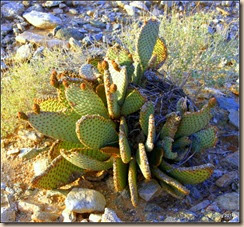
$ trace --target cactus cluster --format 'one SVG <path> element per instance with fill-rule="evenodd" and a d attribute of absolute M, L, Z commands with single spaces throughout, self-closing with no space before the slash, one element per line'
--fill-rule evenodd
<path fill-rule="evenodd" d="M 205 149 L 214 146 L 216 142 L 216 128 L 208 126 L 211 118 L 210 109 L 215 105 L 215 99 L 211 99 L 200 111 L 194 112 L 187 103 L 187 99 L 183 98 L 178 101 L 176 111 L 168 115 L 162 128 L 157 128 L 155 122 L 155 108 L 152 102 L 137 88 L 130 86 L 131 83 L 139 85 L 146 70 L 155 70 L 162 65 L 167 56 L 167 50 L 164 41 L 158 37 L 159 24 L 155 19 L 150 19 L 142 26 L 137 42 L 135 53 L 131 54 L 125 49 L 117 45 L 109 48 L 105 57 L 96 57 L 88 59 L 87 63 L 80 67 L 79 76 L 68 73 L 58 73 L 54 70 L 49 81 L 57 90 L 57 95 L 35 100 L 32 112 L 27 113 L 19 112 L 18 117 L 26 121 L 35 129 L 47 136 L 56 139 L 49 151 L 50 166 L 39 175 L 34 177 L 31 182 L 33 187 L 47 189 L 54 189 L 65 185 L 90 172 L 107 170 L 113 167 L 113 178 L 116 191 L 122 191 L 128 185 L 133 206 L 137 206 L 138 198 L 137 181 L 140 175 L 149 180 L 153 178 L 157 179 L 163 189 L 176 198 L 182 198 L 190 192 L 183 184 L 198 184 L 211 176 L 214 167 L 210 164 L 191 167 L 183 167 L 175 165 L 188 157 L 189 152 L 200 152 Z M 128 124 L 128 117 L 136 113 L 139 118 L 139 123 L 142 136 L 136 143 L 130 136 L 132 126 Z"/>

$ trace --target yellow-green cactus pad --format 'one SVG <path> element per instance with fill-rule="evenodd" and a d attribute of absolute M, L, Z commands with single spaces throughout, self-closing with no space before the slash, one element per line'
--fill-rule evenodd
<path fill-rule="evenodd" d="M 84 175 L 85 171 L 69 162 L 60 155 L 51 162 L 50 166 L 41 174 L 33 178 L 31 183 L 33 187 L 43 189 L 56 189 L 72 182 L 83 175 Z"/>
<path fill-rule="evenodd" d="M 152 55 L 158 56 L 156 57 L 156 61 L 153 67 L 156 68 L 160 68 L 163 64 L 165 61 L 167 57 L 167 48 L 165 44 L 165 42 L 162 38 L 158 38 L 154 47 Z"/>
<path fill-rule="evenodd" d="M 128 170 L 128 165 L 122 162 L 121 158 L 117 157 L 118 158 L 114 158 L 113 165 L 113 172 L 114 186 L 116 191 L 121 191 L 125 188 L 127 184 Z"/>
<path fill-rule="evenodd" d="M 192 147 L 193 151 L 200 152 L 204 149 L 207 149 L 216 145 L 217 141 L 217 128 L 213 126 L 203 130 L 202 130 L 192 135 Z"/>
<path fill-rule="evenodd" d="M 173 197 L 179 199 L 183 199 L 185 196 L 185 194 L 181 192 L 176 188 L 162 181 L 159 181 L 160 184 L 162 189 L 172 196 Z"/>
<path fill-rule="evenodd" d="M 173 142 L 173 150 L 178 149 L 182 149 L 191 144 L 192 143 L 190 139 L 188 138 L 190 137 L 184 136 L 182 137 L 181 137 Z"/>
<path fill-rule="evenodd" d="M 189 190 L 176 180 L 171 177 L 167 175 L 159 169 L 156 167 L 152 167 L 152 169 L 151 170 L 153 175 L 161 181 L 165 183 L 169 186 L 175 190 L 176 190 L 180 193 L 184 195 L 188 195 L 190 192 Z"/>
<path fill-rule="evenodd" d="M 145 103 L 146 99 L 139 91 L 140 90 L 133 89 L 126 97 L 124 103 L 121 109 L 121 114 L 125 116 L 126 116 L 135 112 L 139 110 L 142 106 Z"/>
<path fill-rule="evenodd" d="M 135 159 L 132 159 L 129 164 L 128 177 L 129 190 L 130 190 L 131 201 L 134 207 L 136 207 L 138 204 L 138 200 L 139 200 L 138 196 L 137 183 L 137 174 L 136 163 Z"/>
<path fill-rule="evenodd" d="M 76 126 L 76 132 L 79 139 L 81 143 L 90 148 L 98 149 L 117 141 L 118 141 L 118 135 L 115 128 L 116 127 L 114 123 L 109 119 L 106 119 L 99 115 L 87 115 L 82 117 L 77 121 Z"/>
<path fill-rule="evenodd" d="M 175 159 L 177 157 L 177 153 L 172 151 L 172 144 L 174 140 L 170 137 L 164 137 L 164 139 L 160 142 L 157 144 L 162 147 L 164 152 L 164 157 L 168 159 Z"/>
<path fill-rule="evenodd" d="M 160 139 L 163 139 L 165 137 L 169 137 L 174 138 L 176 132 L 180 123 L 181 118 L 176 114 L 178 113 L 172 112 L 167 118 L 167 119 L 160 132 Z"/>
<path fill-rule="evenodd" d="M 207 126 L 212 116 L 210 112 L 211 108 L 215 105 L 216 101 L 215 99 L 210 99 L 209 103 L 204 106 L 200 111 L 196 112 L 185 112 L 180 123 L 177 131 L 175 137 L 178 138 L 184 136 L 188 136 L 199 131 Z"/>
<path fill-rule="evenodd" d="M 99 73 L 96 69 L 92 64 L 85 64 L 81 65 L 81 66 L 79 70 L 79 73 L 80 77 L 88 81 L 96 81 L 98 77 Z"/>
<path fill-rule="evenodd" d="M 197 184 L 202 182 L 209 178 L 212 175 L 214 168 L 215 167 L 211 164 L 210 163 L 198 166 L 190 167 L 175 167 L 169 164 L 164 161 L 162 161 L 160 165 L 160 169 L 164 170 L 169 175 L 175 178 L 182 183 L 187 184 Z"/>
<path fill-rule="evenodd" d="M 144 71 L 147 68 L 148 64 L 149 61 L 152 55 L 154 48 L 155 45 L 158 38 L 159 27 L 159 23 L 155 20 L 153 19 L 151 19 L 147 21 L 141 29 L 137 42 L 136 46 L 137 52 L 138 55 L 142 66 Z"/>
<path fill-rule="evenodd" d="M 152 114 L 154 114 L 154 107 L 152 103 L 152 102 L 149 101 L 145 103 L 142 107 L 140 111 L 140 115 L 139 122 L 143 132 L 147 137 L 148 134 L 148 128 L 149 116 Z"/>
<path fill-rule="evenodd" d="M 89 170 L 96 171 L 106 170 L 112 168 L 113 164 L 113 162 L 112 158 L 108 159 L 109 157 L 110 156 L 100 151 L 95 149 L 85 148 L 74 148 L 76 149 L 67 150 L 63 150 L 63 148 L 60 152 L 63 157 L 68 161 L 77 166 L 83 169 Z"/>
<path fill-rule="evenodd" d="M 66 93 L 67 101 L 68 99 L 70 105 L 74 110 L 77 113 L 82 116 L 89 114 L 98 114 L 106 118 L 108 118 L 108 113 L 106 107 L 105 107 L 103 102 L 97 94 L 85 84 L 83 84 L 85 83 L 81 84 L 81 88 L 77 86 L 73 85 L 71 85 L 67 88 L 66 89 Z"/>
<path fill-rule="evenodd" d="M 140 168 L 143 175 L 147 180 L 151 179 L 151 173 L 148 160 L 145 148 L 143 143 L 139 143 L 138 148 L 136 155 L 136 160 Z"/>
<path fill-rule="evenodd" d="M 59 140 L 72 142 L 75 143 L 80 143 L 77 137 L 75 130 L 75 124 L 78 118 L 74 118 L 70 116 L 66 116 L 66 115 L 62 113 L 50 112 L 40 112 L 40 114 L 30 113 L 28 115 L 28 120 L 30 125 L 35 129 L 45 135 Z"/>
<path fill-rule="evenodd" d="M 148 126 L 148 132 L 147 139 L 145 145 L 146 151 L 151 152 L 153 150 L 154 146 L 154 142 L 156 134 L 156 128 L 155 123 L 154 116 L 152 113 L 149 117 Z"/>
<path fill-rule="evenodd" d="M 152 152 L 151 151 L 149 159 L 150 161 L 150 165 L 155 166 L 159 166 L 162 160 L 164 152 L 163 153 L 163 148 L 159 147 L 155 147 L 157 148 L 154 148 Z"/>
<path fill-rule="evenodd" d="M 105 91 L 104 84 L 99 84 L 96 88 L 96 94 L 100 97 L 103 102 L 105 107 L 107 106 L 106 96 Z"/>
<path fill-rule="evenodd" d="M 61 101 L 60 103 L 57 97 L 44 97 L 46 98 L 36 99 L 35 98 L 34 102 L 39 105 L 41 110 L 44 111 L 53 112 L 62 111 L 66 110 L 67 106 L 65 106 Z"/>
<path fill-rule="evenodd" d="M 119 144 L 120 154 L 121 158 L 124 163 L 129 163 L 129 162 L 131 159 L 131 151 L 129 143 L 127 138 L 126 133 L 124 129 L 123 125 L 120 125 L 119 136 Z"/>
<path fill-rule="evenodd" d="M 131 77 L 131 82 L 135 84 L 140 84 L 141 82 L 141 78 L 143 73 L 142 70 L 140 62 L 135 62 L 133 63 L 134 69 L 133 73 Z"/>

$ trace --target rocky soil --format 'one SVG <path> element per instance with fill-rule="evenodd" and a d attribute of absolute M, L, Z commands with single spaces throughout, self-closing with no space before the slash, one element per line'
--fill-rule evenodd
<path fill-rule="evenodd" d="M 187 187 L 192 193 L 184 199 L 179 201 L 163 192 L 156 181 L 143 182 L 139 185 L 140 205 L 135 209 L 130 202 L 128 188 L 119 194 L 114 192 L 111 172 L 101 173 L 100 180 L 88 179 L 81 178 L 69 185 L 59 190 L 38 190 L 30 187 L 30 180 L 45 164 L 36 158 L 30 159 L 39 152 L 44 152 L 53 141 L 39 134 L 26 126 L 16 129 L 15 134 L 1 140 L 1 218 L 2 222 L 125 222 L 239 222 L 239 96 L 230 92 L 206 88 L 195 102 L 199 107 L 212 96 L 216 96 L 218 104 L 213 111 L 213 116 L 212 124 L 218 126 L 218 136 L 219 140 L 215 148 L 207 150 L 204 154 L 194 157 L 193 163 L 200 159 L 203 163 L 212 162 L 216 167 L 210 179 L 201 184 Z M 95 41 L 109 43 L 113 41 L 121 30 L 121 26 L 128 24 L 131 18 L 150 14 L 160 17 L 164 12 L 166 3 L 168 9 L 175 7 L 179 12 L 196 7 L 195 3 L 189 2 L 178 2 L 174 5 L 170 2 L 124 2 L 94 1 L 89 3 L 81 1 L 27 1 L 18 2 L 6 1 L 1 1 L 2 22 L 1 27 L 1 72 L 7 71 L 8 67 L 7 59 L 13 55 L 22 60 L 32 58 L 37 51 L 41 52 L 44 48 L 50 48 L 54 46 L 75 45 L 81 47 L 90 45 Z M 215 22 L 209 25 L 209 32 L 217 32 L 221 28 L 222 20 L 231 21 L 239 16 L 239 2 L 224 1 L 215 3 L 214 9 L 218 15 Z M 229 39 L 234 38 L 234 34 L 239 28 L 238 24 L 233 23 L 229 35 Z M 212 7 L 212 2 L 206 2 L 198 6 L 207 11 Z M 191 90 L 187 91 L 191 97 Z"/>

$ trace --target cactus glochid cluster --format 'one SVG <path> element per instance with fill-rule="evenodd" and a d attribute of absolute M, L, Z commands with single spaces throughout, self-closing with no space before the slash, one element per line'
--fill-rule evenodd
<path fill-rule="evenodd" d="M 208 126 L 211 118 L 210 110 L 215 104 L 215 99 L 211 99 L 202 109 L 196 112 L 187 107 L 185 98 L 179 99 L 175 112 L 168 114 L 164 125 L 160 128 L 156 127 L 155 120 L 155 108 L 153 104 L 140 90 L 140 86 L 130 86 L 132 83 L 140 85 L 146 70 L 155 70 L 162 65 L 167 56 L 167 50 L 164 41 L 158 37 L 159 24 L 155 19 L 150 19 L 142 26 L 136 45 L 136 51 L 132 54 L 125 49 L 117 45 L 109 48 L 104 58 L 93 58 L 81 66 L 78 76 L 53 71 L 50 80 L 51 85 L 57 89 L 57 95 L 35 100 L 33 111 L 27 114 L 19 112 L 18 117 L 26 121 L 35 129 L 47 136 L 56 139 L 48 152 L 50 163 L 46 170 L 33 178 L 31 183 L 33 187 L 47 189 L 54 189 L 65 185 L 90 172 L 113 169 L 114 188 L 120 192 L 128 186 L 130 192 L 132 204 L 137 207 L 138 199 L 137 180 L 142 177 L 148 180 L 155 178 L 164 190 L 176 198 L 182 198 L 190 192 L 183 184 L 196 184 L 202 182 L 211 176 L 214 167 L 211 163 L 192 167 L 184 167 L 174 165 L 185 159 L 190 152 L 200 152 L 216 144 L 216 128 Z M 128 116 L 137 114 L 142 136 L 136 143 L 129 137 L 132 126 L 128 125 Z"/>

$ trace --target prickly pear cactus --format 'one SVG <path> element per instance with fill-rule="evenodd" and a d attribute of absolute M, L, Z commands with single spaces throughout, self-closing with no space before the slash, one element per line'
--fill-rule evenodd
<path fill-rule="evenodd" d="M 197 184 L 209 178 L 213 171 L 213 165 L 209 163 L 203 165 L 187 167 L 179 166 L 188 158 L 189 154 L 200 153 L 216 144 L 216 128 L 209 126 L 211 111 L 215 104 L 216 100 L 212 99 L 200 110 L 195 112 L 185 104 L 187 100 L 183 96 L 175 106 L 175 111 L 165 116 L 163 127 L 155 123 L 158 118 L 157 108 L 150 98 L 146 97 L 143 88 L 139 86 L 146 70 L 150 68 L 152 72 L 162 65 L 167 56 L 167 49 L 162 38 L 158 37 L 159 23 L 154 19 L 150 19 L 142 27 L 136 42 L 136 53 L 131 53 L 117 45 L 109 48 L 105 57 L 91 58 L 81 66 L 79 72 L 74 76 L 68 72 L 60 73 L 53 71 L 50 80 L 50 84 L 57 89 L 57 96 L 36 99 L 32 112 L 27 113 L 19 112 L 18 117 L 27 122 L 35 129 L 43 134 L 56 140 L 50 148 L 49 152 L 50 164 L 42 174 L 35 176 L 31 183 L 34 188 L 54 189 L 65 185 L 90 172 L 113 169 L 114 186 L 116 191 L 122 191 L 125 187 L 129 189 L 133 206 L 137 206 L 139 202 L 137 183 L 140 178 L 148 180 L 155 178 L 164 190 L 174 197 L 181 199 L 190 192 L 183 184 Z M 134 132 L 140 132 L 134 137 Z M 134 119 L 133 124 L 129 123 Z"/>

